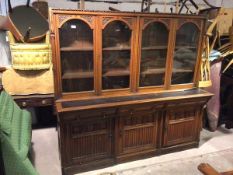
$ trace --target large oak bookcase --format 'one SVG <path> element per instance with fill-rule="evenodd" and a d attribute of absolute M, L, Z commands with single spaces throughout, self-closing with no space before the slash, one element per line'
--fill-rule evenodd
<path fill-rule="evenodd" d="M 194 15 L 158 14 L 142 13 L 114 12 L 79 11 L 72 10 L 50 9 L 50 27 L 53 56 L 55 84 L 56 108 L 58 116 L 58 131 L 62 170 L 64 175 L 93 169 L 121 162 L 138 159 L 172 151 L 198 146 L 200 133 L 202 126 L 202 117 L 203 107 L 212 95 L 198 88 L 199 73 L 202 50 L 202 41 L 205 25 L 205 17 Z"/>

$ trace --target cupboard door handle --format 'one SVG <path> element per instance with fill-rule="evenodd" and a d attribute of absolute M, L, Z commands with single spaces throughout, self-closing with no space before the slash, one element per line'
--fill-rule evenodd
<path fill-rule="evenodd" d="M 25 107 L 27 106 L 27 102 L 22 102 L 22 106 Z"/>

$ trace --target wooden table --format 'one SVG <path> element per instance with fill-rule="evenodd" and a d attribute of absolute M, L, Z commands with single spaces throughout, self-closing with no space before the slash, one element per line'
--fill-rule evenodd
<path fill-rule="evenodd" d="M 34 107 L 49 106 L 54 105 L 54 94 L 48 94 L 42 95 L 44 94 L 40 94 L 36 95 L 14 95 L 13 97 L 15 101 L 21 108 Z"/>

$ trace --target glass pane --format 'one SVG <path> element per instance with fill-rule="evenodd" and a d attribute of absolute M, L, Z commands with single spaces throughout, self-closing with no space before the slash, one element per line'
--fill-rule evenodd
<path fill-rule="evenodd" d="M 91 91 L 94 89 L 94 85 L 93 62 L 93 32 L 91 28 L 84 22 L 80 20 L 70 20 L 64 24 L 60 29 L 60 40 L 61 58 L 62 80 L 62 92 L 72 92 Z"/>
<path fill-rule="evenodd" d="M 197 55 L 198 42 L 199 36 L 199 29 L 194 24 L 190 23 L 186 23 L 177 31 L 176 38 L 176 42 L 174 58 L 173 62 L 172 79 L 172 84 L 179 84 L 192 83 L 194 74 L 195 67 Z"/>
<path fill-rule="evenodd" d="M 139 87 L 150 86 L 154 86 L 163 85 L 164 83 L 165 75 L 166 59 L 167 55 L 168 35 L 168 31 L 166 27 L 163 23 L 157 22 L 155 22 L 150 24 L 143 30 L 142 37 L 142 47 L 141 54 L 140 75 Z"/>
<path fill-rule="evenodd" d="M 114 89 L 129 88 L 130 74 L 130 68 L 131 46 L 131 31 L 128 26 L 124 23 L 120 21 L 115 21 L 113 22 L 112 22 L 106 26 L 103 32 L 103 55 L 102 78 L 102 88 L 105 89 Z"/>

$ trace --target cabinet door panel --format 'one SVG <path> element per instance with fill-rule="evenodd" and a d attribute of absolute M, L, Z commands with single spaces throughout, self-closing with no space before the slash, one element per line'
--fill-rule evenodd
<path fill-rule="evenodd" d="M 165 77 L 166 61 L 167 55 L 168 41 L 169 31 L 167 27 L 163 22 L 158 21 L 154 22 L 146 23 L 146 25 L 142 31 L 141 53 L 140 74 L 139 86 L 141 87 L 152 86 L 162 86 L 164 85 Z"/>
<path fill-rule="evenodd" d="M 177 144 L 186 143 L 184 142 L 194 141 L 197 139 L 197 135 L 199 130 L 198 128 L 199 112 L 198 108 L 183 106 L 179 106 L 179 108 L 173 109 L 168 109 L 166 116 L 165 128 L 164 135 L 164 146 L 169 146 Z"/>
<path fill-rule="evenodd" d="M 148 111 L 144 111 L 136 112 L 132 111 L 129 113 L 122 113 L 120 117 L 120 121 L 119 136 L 119 154 L 136 153 L 138 152 L 136 151 L 156 150 L 157 144 L 158 124 L 158 120 L 161 115 L 162 117 L 162 112 L 153 112 L 150 110 Z"/>
<path fill-rule="evenodd" d="M 173 61 L 173 65 L 171 83 L 172 85 L 176 84 L 180 84 L 193 83 L 196 62 L 197 60 L 198 46 L 200 35 L 200 31 L 198 27 L 193 23 L 190 22 L 186 22 L 180 26 L 176 32 L 176 40 L 174 56 Z"/>
<path fill-rule="evenodd" d="M 103 90 L 112 89 L 116 89 L 129 88 L 130 86 L 130 75 L 131 55 L 132 37 L 133 33 L 131 28 L 130 27 L 125 21 L 119 20 L 113 20 L 107 24 L 103 30 L 102 43 L 102 57 L 103 55 L 102 62 L 102 88 Z"/>
<path fill-rule="evenodd" d="M 69 150 L 68 163 L 77 163 L 82 164 L 86 163 L 90 161 L 94 161 L 102 159 L 109 158 L 112 156 L 112 139 L 113 119 L 109 116 L 93 116 L 90 118 L 82 118 L 77 116 L 76 120 L 77 121 L 73 120 L 66 124 L 67 135 L 63 144 L 65 144 L 65 149 Z"/>
<path fill-rule="evenodd" d="M 59 30 L 60 47 L 61 67 L 62 91 L 66 93 L 69 92 L 73 92 L 94 91 L 94 48 L 93 43 L 94 40 L 93 35 L 93 31 L 87 23 L 80 19 L 71 19 L 64 23 Z"/>

